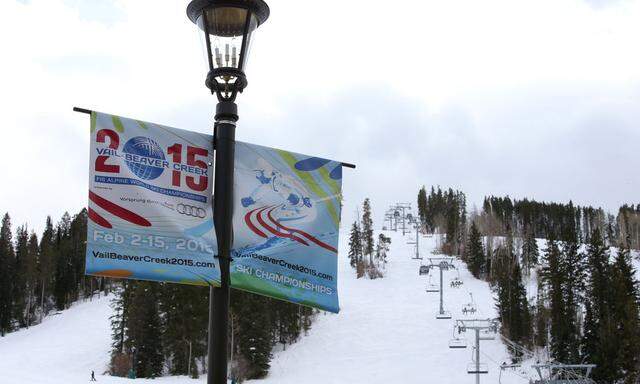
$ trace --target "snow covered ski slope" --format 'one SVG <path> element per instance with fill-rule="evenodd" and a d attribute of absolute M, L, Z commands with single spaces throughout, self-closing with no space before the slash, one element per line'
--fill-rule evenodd
<path fill-rule="evenodd" d="M 406 243 L 416 236 L 413 232 L 403 237 L 400 232 L 382 232 L 392 238 L 385 278 L 374 280 L 356 279 L 347 257 L 347 237 L 343 236 L 340 243 L 339 288 L 341 312 L 337 315 L 329 314 L 319 315 L 308 335 L 274 356 L 270 373 L 266 379 L 251 382 L 269 384 L 311 384 L 348 383 L 353 384 L 402 383 L 474 383 L 474 376 L 467 374 L 466 369 L 471 360 L 473 338 L 470 331 L 467 337 L 469 346 L 465 349 L 449 349 L 448 344 L 453 335 L 453 326 L 455 318 L 473 318 L 462 314 L 462 307 L 471 301 L 468 292 L 472 292 L 479 311 L 473 317 L 481 318 L 496 317 L 495 306 L 488 283 L 473 278 L 461 262 L 456 261 L 463 284 L 459 289 L 449 288 L 450 280 L 459 274 L 454 270 L 444 271 L 444 309 L 451 312 L 453 320 L 436 320 L 435 315 L 439 308 L 439 294 L 424 292 L 429 277 L 417 275 L 421 261 L 413 259 L 414 246 Z M 498 383 L 500 371 L 497 365 L 508 359 L 506 347 L 497 339 L 481 342 L 481 363 L 489 363 L 489 373 L 481 376 L 482 383 Z M 420 238 L 422 263 L 428 263 L 427 257 L 441 257 L 431 253 L 436 246 L 436 236 Z M 513 372 L 504 372 L 501 383 L 527 383 Z M 438 270 L 432 272 L 434 284 L 438 282 Z"/>
<path fill-rule="evenodd" d="M 471 363 L 472 337 L 468 335 L 469 347 L 465 349 L 448 349 L 448 343 L 452 336 L 453 320 L 436 320 L 439 294 L 424 292 L 429 277 L 417 275 L 421 261 L 413 259 L 412 233 L 404 237 L 397 232 L 385 232 L 392 240 L 385 277 L 377 280 L 357 279 L 347 257 L 347 233 L 342 234 L 340 246 L 339 274 L 340 314 L 320 314 L 308 334 L 295 344 L 274 354 L 271 371 L 267 379 L 251 381 L 256 384 L 312 384 L 347 383 L 351 384 L 402 383 L 474 383 L 474 377 L 466 373 L 467 365 Z M 48 317 L 42 324 L 0 338 L 0 384 L 26 383 L 33 384 L 85 383 L 89 381 L 91 369 L 95 371 L 99 383 L 132 383 L 129 379 L 106 376 L 110 348 L 109 297 L 80 303 L 58 315 Z M 449 281 L 458 275 L 455 270 L 445 271 L 445 308 L 455 318 L 463 317 L 462 310 L 472 292 L 479 309 L 476 318 L 495 317 L 494 301 L 487 283 L 474 279 L 463 266 L 459 271 L 464 284 L 458 289 L 450 288 Z M 496 364 L 507 360 L 506 348 L 498 339 L 481 343 L 481 361 L 489 364 L 489 373 L 482 376 L 481 383 L 498 383 L 499 370 Z M 205 377 L 195 380 L 183 376 L 135 381 L 154 383 L 188 383 L 205 382 Z M 435 237 L 422 237 L 420 242 L 425 264 L 436 244 Z M 515 373 L 503 373 L 502 383 L 526 383 Z M 438 272 L 432 273 L 436 284 Z"/>

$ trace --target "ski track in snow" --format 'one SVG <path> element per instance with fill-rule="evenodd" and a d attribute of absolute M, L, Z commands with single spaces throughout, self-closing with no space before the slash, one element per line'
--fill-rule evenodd
<path fill-rule="evenodd" d="M 471 363 L 473 333 L 467 332 L 468 349 L 450 350 L 447 343 L 453 336 L 454 319 L 463 317 L 461 309 L 469 300 L 471 291 L 479 310 L 475 318 L 492 318 L 496 316 L 494 298 L 487 283 L 473 278 L 462 262 L 456 261 L 464 285 L 459 289 L 450 288 L 449 283 L 458 273 L 454 270 L 444 271 L 445 310 L 451 312 L 453 320 L 436 320 L 435 316 L 439 306 L 439 294 L 425 292 L 428 276 L 418 276 L 418 267 L 430 257 L 440 257 L 431 253 L 436 246 L 437 235 L 420 238 L 422 261 L 412 259 L 415 250 L 406 241 L 414 241 L 414 231 L 403 237 L 400 232 L 383 232 L 392 238 L 385 278 L 375 280 L 357 279 L 347 257 L 348 228 L 344 228 L 340 238 L 339 269 L 339 289 L 341 310 L 339 314 L 320 313 L 309 332 L 296 343 L 274 353 L 269 375 L 264 380 L 253 380 L 251 384 L 329 384 L 333 383 L 370 384 L 395 382 L 408 383 L 474 383 L 475 377 L 466 373 L 467 365 Z M 91 369 L 95 371 L 99 383 L 131 383 L 130 379 L 103 375 L 107 369 L 111 344 L 109 318 L 112 312 L 107 296 L 89 302 L 80 302 L 60 314 L 47 317 L 42 324 L 10 334 L 0 340 L 0 384 L 28 383 L 33 384 L 68 384 L 89 382 Z M 500 371 L 497 364 L 509 360 L 506 348 L 498 338 L 481 342 L 481 363 L 488 363 L 489 373 L 481 376 L 481 383 L 498 383 Z M 135 382 L 176 384 L 206 382 L 204 375 L 197 380 L 179 376 L 151 380 L 139 379 Z M 505 384 L 526 383 L 521 371 L 504 371 L 501 382 Z M 535 295 L 536 283 L 533 275 L 527 285 L 529 296 Z M 433 282 L 437 284 L 439 272 L 435 270 Z M 541 254 L 545 246 L 543 241 L 539 241 Z M 533 372 L 528 371 L 526 376 L 533 377 Z"/>

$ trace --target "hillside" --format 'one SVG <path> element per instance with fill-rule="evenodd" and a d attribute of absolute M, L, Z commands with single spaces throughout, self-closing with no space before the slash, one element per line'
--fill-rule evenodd
<path fill-rule="evenodd" d="M 342 236 L 339 266 L 341 305 L 341 314 L 319 314 L 309 333 L 295 344 L 275 353 L 267 379 L 251 381 L 256 384 L 331 383 L 375 384 L 394 381 L 407 382 L 470 383 L 475 379 L 465 371 L 471 360 L 471 332 L 467 337 L 470 347 L 460 350 L 448 349 L 448 342 L 452 337 L 453 320 L 435 320 L 438 307 L 438 294 L 424 292 L 429 277 L 417 275 L 421 261 L 412 259 L 414 245 L 408 245 L 414 234 L 404 236 L 395 232 L 384 232 L 392 238 L 385 278 L 374 280 L 356 279 L 354 270 L 348 264 L 346 234 Z M 110 344 L 109 319 L 111 311 L 108 298 L 103 297 L 89 302 L 76 303 L 71 309 L 49 317 L 40 325 L 10 334 L 0 340 L 0 381 L 4 383 L 75 383 L 88 381 L 91 370 L 95 370 L 100 383 L 129 383 L 128 379 L 103 376 L 108 364 Z M 461 310 L 470 300 L 470 291 L 478 307 L 477 318 L 495 317 L 494 299 L 487 283 L 473 278 L 460 262 L 456 261 L 464 284 L 459 289 L 449 288 L 449 280 L 458 275 L 455 270 L 445 271 L 445 310 L 450 311 L 454 319 L 463 317 Z M 509 360 L 505 346 L 497 339 L 481 342 L 481 361 L 488 364 L 489 373 L 481 378 L 482 382 L 497 383 L 500 375 L 499 363 Z M 501 383 L 524 383 L 533 371 L 504 371 Z M 436 237 L 421 237 L 421 255 L 427 258 L 436 246 Z M 184 377 L 166 377 L 152 381 L 158 383 L 184 383 L 205 382 L 204 376 L 197 381 Z M 530 294 L 536 284 L 529 282 Z"/>

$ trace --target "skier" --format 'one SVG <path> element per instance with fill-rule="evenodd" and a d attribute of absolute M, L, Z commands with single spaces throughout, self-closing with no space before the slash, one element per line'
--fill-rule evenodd
<path fill-rule="evenodd" d="M 92 369 L 91 374 L 91 380 L 89 381 L 97 381 L 95 377 L 95 373 Z"/>

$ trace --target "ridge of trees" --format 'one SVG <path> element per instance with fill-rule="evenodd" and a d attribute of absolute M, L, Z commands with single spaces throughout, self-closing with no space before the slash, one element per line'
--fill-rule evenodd
<path fill-rule="evenodd" d="M 197 376 L 206 370 L 206 355 L 209 291 L 208 287 L 130 280 L 118 280 L 84 275 L 87 227 L 87 211 L 84 209 L 72 217 L 66 212 L 56 224 L 48 216 L 41 237 L 25 225 L 19 226 L 14 234 L 9 213 L 3 215 L 0 230 L 0 338 L 10 332 L 40 323 L 49 314 L 66 309 L 79 300 L 91 300 L 97 295 L 113 293 L 112 302 L 113 314 L 110 319 L 112 337 L 111 374 L 124 376 L 129 375 L 132 368 L 137 377 L 156 377 L 166 374 Z M 232 289 L 231 320 L 231 372 L 236 381 L 264 377 L 267 373 L 274 348 L 285 348 L 309 330 L 318 310 Z"/>
<path fill-rule="evenodd" d="M 490 196 L 485 197 L 481 212 L 471 212 L 468 225 L 458 227 L 456 237 L 447 223 L 461 223 L 459 210 L 452 209 L 451 197 L 464 196 L 462 192 L 432 188 L 429 194 L 423 186 L 418 193 L 418 208 L 424 231 L 441 234 L 444 238 L 442 252 L 461 257 L 475 277 L 488 281 L 495 295 L 502 336 L 561 363 L 593 363 L 597 365 L 592 374 L 597 383 L 635 383 L 640 376 L 640 291 L 632 263 L 631 249 L 638 249 L 640 244 L 640 205 L 622 205 L 616 217 L 599 208 L 575 206 L 572 202 L 565 204 L 540 202 Z M 536 295 L 528 296 L 525 284 L 529 275 L 536 275 L 538 284 Z M 522 360 L 521 352 L 511 349 L 512 360 Z M 547 243 L 540 251 L 537 238 Z M 458 244 L 460 234 L 464 234 L 464 244 Z M 447 210 L 446 196 L 450 197 Z"/>
<path fill-rule="evenodd" d="M 348 246 L 349 248 L 348 256 L 350 260 L 350 265 L 355 269 L 357 278 L 367 277 L 373 279 L 384 277 L 384 272 L 391 239 L 383 234 L 379 234 L 376 242 L 373 233 L 373 224 L 371 207 L 369 198 L 366 198 L 363 203 L 363 213 L 362 218 L 354 222 L 351 227 Z"/>

